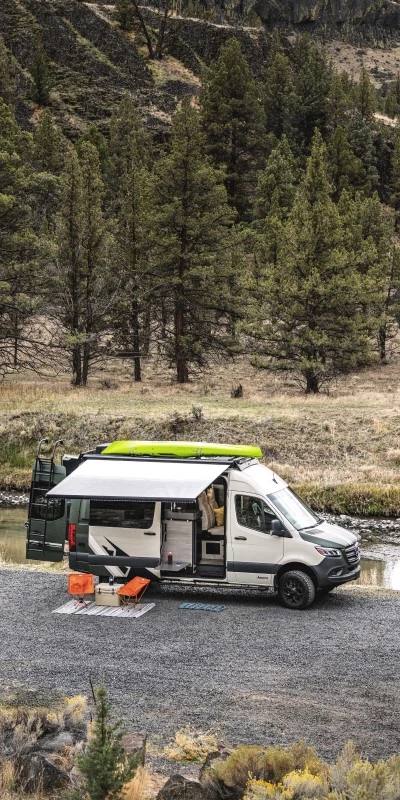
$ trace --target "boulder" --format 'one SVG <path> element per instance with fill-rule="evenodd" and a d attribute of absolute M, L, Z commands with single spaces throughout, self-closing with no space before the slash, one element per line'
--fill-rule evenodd
<path fill-rule="evenodd" d="M 41 751 L 56 753 L 62 752 L 64 748 L 73 746 L 74 742 L 72 735 L 69 731 L 59 731 L 53 735 L 49 735 L 45 737 L 40 738 L 37 743 Z"/>
<path fill-rule="evenodd" d="M 53 764 L 46 756 L 39 753 L 30 753 L 19 757 L 16 766 L 16 770 L 18 777 L 18 786 L 24 792 L 29 793 L 33 793 L 41 790 L 45 791 L 65 788 L 70 782 L 68 774 Z"/>
<path fill-rule="evenodd" d="M 121 743 L 125 750 L 131 755 L 136 755 L 138 758 L 138 765 L 144 766 L 145 762 L 147 737 L 139 734 L 132 733 L 128 733 L 123 735 L 121 739 Z"/>
<path fill-rule="evenodd" d="M 185 777 L 179 774 L 175 774 L 170 777 L 158 793 L 157 800 L 207 800 L 207 792 L 199 782 L 186 779 Z"/>

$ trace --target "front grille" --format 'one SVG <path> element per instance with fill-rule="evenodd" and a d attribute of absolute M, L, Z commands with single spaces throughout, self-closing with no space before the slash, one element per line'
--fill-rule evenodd
<path fill-rule="evenodd" d="M 360 552 L 358 544 L 356 543 L 345 548 L 344 552 L 346 560 L 350 568 L 355 568 L 359 564 L 360 560 Z"/>

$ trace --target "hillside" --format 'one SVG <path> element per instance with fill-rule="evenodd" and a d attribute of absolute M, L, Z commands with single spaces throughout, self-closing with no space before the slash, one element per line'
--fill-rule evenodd
<path fill-rule="evenodd" d="M 2 0 L 0 12 L 0 32 L 17 63 L 20 84 L 25 88 L 30 79 L 27 71 L 32 61 L 36 34 L 40 35 L 51 65 L 52 89 L 52 112 L 69 137 L 75 138 L 81 134 L 87 121 L 106 125 L 113 110 L 125 92 L 131 93 L 148 127 L 160 134 L 169 127 L 171 114 L 182 97 L 198 95 L 201 72 L 218 54 L 220 46 L 232 35 L 233 27 L 188 19 L 171 20 L 168 53 L 162 62 L 146 62 L 141 40 L 136 34 L 122 31 L 115 20 L 114 6 L 85 3 L 74 0 Z M 261 68 L 267 45 L 264 30 L 250 29 L 234 30 L 255 72 Z M 19 118 L 26 121 L 32 116 L 32 107 L 19 105 Z"/>
<path fill-rule="evenodd" d="M 2 0 L 0 12 L 0 33 L 14 58 L 22 96 L 29 93 L 31 79 L 29 71 L 35 47 L 35 37 L 40 36 L 50 62 L 52 83 L 51 106 L 55 118 L 70 138 L 78 138 L 89 121 L 106 130 L 110 115 L 126 91 L 132 94 L 146 124 L 162 140 L 169 129 L 171 116 L 180 99 L 198 95 L 203 70 L 217 57 L 221 45 L 233 35 L 238 39 L 256 77 L 261 77 L 266 65 L 271 31 L 276 24 L 288 38 L 294 32 L 314 34 L 324 42 L 335 66 L 355 77 L 364 63 L 377 86 L 395 78 L 400 66 L 397 36 L 399 3 L 394 2 L 382 4 L 368 0 L 329 6 L 316 0 L 293 4 L 285 1 L 255 0 L 253 15 L 249 3 L 241 24 L 218 24 L 202 19 L 174 16 L 169 20 L 166 53 L 162 61 L 149 61 L 143 40 L 139 32 L 124 32 L 118 24 L 114 4 L 86 3 L 79 0 Z M 35 122 L 32 105 L 19 101 L 18 116 L 24 126 Z M 157 28 L 160 17 L 148 7 L 143 13 Z M 258 27 L 250 27 L 245 21 L 258 19 Z M 360 50 L 361 43 L 367 48 Z"/>

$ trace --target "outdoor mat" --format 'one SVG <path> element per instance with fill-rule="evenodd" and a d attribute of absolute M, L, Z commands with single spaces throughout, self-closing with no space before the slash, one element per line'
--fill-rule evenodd
<path fill-rule="evenodd" d="M 197 610 L 217 612 L 222 611 L 227 607 L 225 605 L 221 605 L 208 603 L 196 602 L 182 602 L 179 606 L 179 608 L 190 610 Z"/>
<path fill-rule="evenodd" d="M 84 606 L 83 604 L 77 605 L 75 600 L 70 600 L 60 607 L 54 610 L 53 613 L 61 614 L 65 614 L 77 616 L 102 616 L 124 618 L 138 618 L 155 607 L 155 603 L 150 603 L 138 605 L 114 607 L 96 605 L 94 601 L 89 602 Z"/>

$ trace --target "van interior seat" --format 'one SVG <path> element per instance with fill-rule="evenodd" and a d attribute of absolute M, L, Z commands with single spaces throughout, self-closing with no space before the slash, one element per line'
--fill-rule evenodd
<path fill-rule="evenodd" d="M 204 490 L 198 497 L 198 503 L 202 516 L 202 530 L 207 531 L 214 527 L 216 522 L 215 517 L 215 513 L 208 500 L 207 495 Z"/>

